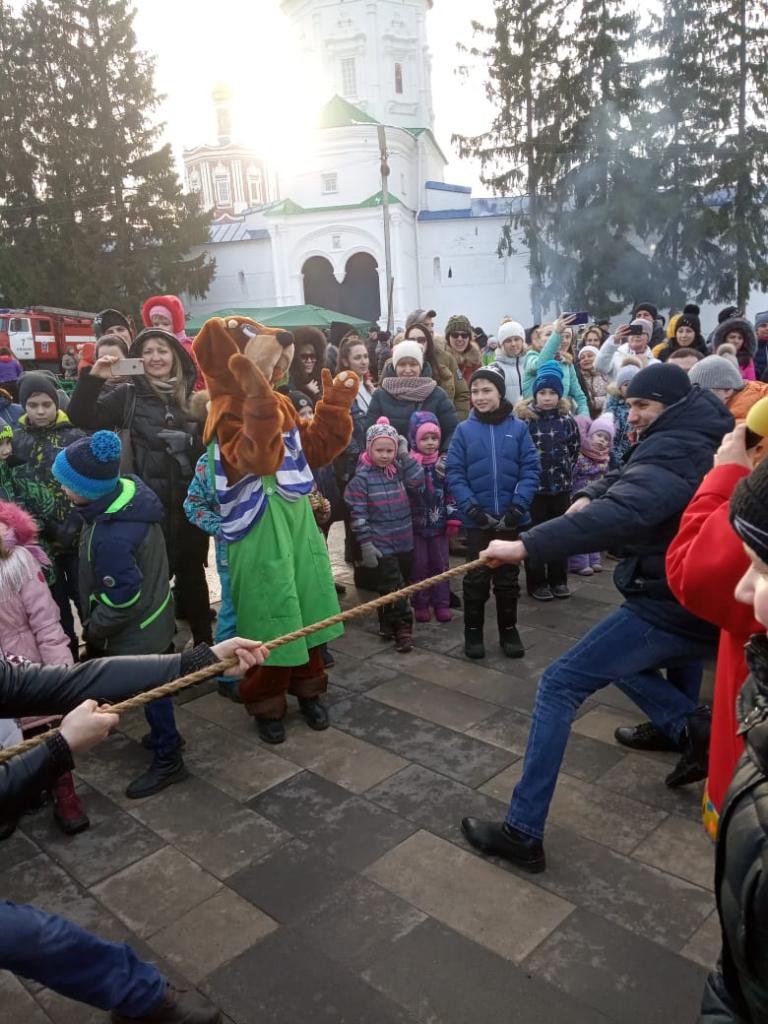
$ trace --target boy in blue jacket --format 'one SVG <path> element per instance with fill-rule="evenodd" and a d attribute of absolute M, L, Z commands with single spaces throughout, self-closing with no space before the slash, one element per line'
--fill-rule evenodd
<path fill-rule="evenodd" d="M 467 561 L 475 560 L 491 538 L 517 538 L 519 528 L 529 521 L 529 510 L 539 484 L 539 457 L 526 425 L 515 418 L 511 404 L 505 398 L 506 383 L 503 373 L 493 366 L 479 368 L 470 378 L 470 394 L 473 407 L 467 420 L 458 425 L 450 444 L 447 462 L 447 483 L 467 530 Z M 482 567 L 465 574 L 463 585 L 465 628 L 465 654 L 476 659 L 485 657 L 483 634 L 485 605 L 489 597 L 492 581 L 495 592 L 500 645 L 506 657 L 521 658 L 525 653 L 516 625 L 519 590 L 517 566 L 506 565 L 496 568 Z"/>
<path fill-rule="evenodd" d="M 160 654 L 172 651 L 175 622 L 165 543 L 162 528 L 164 509 L 156 495 L 137 477 L 120 477 L 121 443 L 116 433 L 102 430 L 76 441 L 58 453 L 51 472 L 84 521 L 80 537 L 79 576 L 84 635 L 90 657 L 142 654 Z M 144 798 L 188 777 L 181 753 L 182 739 L 176 727 L 172 699 L 168 696 L 145 706 L 145 715 L 152 731 L 143 743 L 154 750 L 151 768 L 128 785 L 126 795 L 132 799 Z"/>

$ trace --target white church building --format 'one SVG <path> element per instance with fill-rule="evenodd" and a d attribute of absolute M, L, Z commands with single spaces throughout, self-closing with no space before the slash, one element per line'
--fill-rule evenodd
<path fill-rule="evenodd" d="M 470 188 L 444 182 L 446 158 L 433 132 L 431 60 L 427 39 L 427 19 L 433 0 L 283 0 L 281 7 L 303 51 L 317 60 L 335 89 L 320 113 L 316 149 L 294 173 L 277 177 L 258 154 L 232 142 L 225 90 L 214 90 L 219 136 L 217 144 L 197 146 L 183 153 L 187 188 L 217 210 L 206 251 L 216 260 L 216 274 L 205 300 L 187 299 L 187 309 L 196 318 L 223 308 L 314 304 L 385 325 L 387 304 L 380 138 L 382 125 L 387 156 L 394 325 L 402 325 L 413 308 L 435 308 L 439 329 L 451 314 L 461 312 L 491 334 L 506 313 L 530 320 L 526 251 L 500 259 L 496 250 L 510 207 L 509 199 L 473 198 Z"/>

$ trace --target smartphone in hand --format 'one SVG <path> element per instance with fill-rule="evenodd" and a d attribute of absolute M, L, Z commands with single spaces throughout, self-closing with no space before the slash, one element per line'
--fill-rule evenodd
<path fill-rule="evenodd" d="M 582 326 L 588 324 L 592 320 L 588 311 L 580 311 L 572 313 L 568 312 L 562 314 L 563 318 L 566 318 L 575 317 L 571 322 L 570 326 Z"/>
<path fill-rule="evenodd" d="M 126 376 L 143 375 L 145 372 L 143 362 L 141 358 L 127 358 L 117 360 L 111 367 L 113 376 Z"/>

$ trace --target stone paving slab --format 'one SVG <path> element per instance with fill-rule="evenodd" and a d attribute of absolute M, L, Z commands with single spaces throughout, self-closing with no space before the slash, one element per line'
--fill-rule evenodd
<path fill-rule="evenodd" d="M 471 663 L 463 656 L 461 612 L 449 624 L 416 625 L 414 652 L 400 656 L 376 635 L 376 619 L 357 620 L 332 647 L 336 657 L 328 697 L 332 726 L 325 734 L 309 731 L 291 698 L 284 746 L 264 745 L 243 708 L 219 696 L 210 683 L 176 701 L 190 779 L 142 802 L 125 798 L 125 787 L 151 760 L 137 742 L 147 729 L 143 714 L 127 716 L 119 733 L 78 763 L 78 784 L 93 823 L 90 831 L 66 838 L 52 825 L 50 806 L 24 819 L 13 838 L 0 844 L 0 897 L 38 904 L 116 941 L 127 941 L 181 985 L 198 985 L 223 1009 L 226 1024 L 307 1024 L 456 1024 L 492 1020 L 505 1024 L 615 1024 L 696 1020 L 704 975 L 718 953 L 719 929 L 711 890 L 712 848 L 699 823 L 701 786 L 671 792 L 663 783 L 674 757 L 627 752 L 613 740 L 613 728 L 640 720 L 636 707 L 611 685 L 580 708 L 546 832 L 547 872 L 533 877 L 471 851 L 458 828 L 463 814 L 500 819 L 518 777 L 541 671 L 618 603 L 608 575 L 573 582 L 573 599 L 544 606 L 522 597 L 519 611 L 526 658 L 506 660 L 497 646 L 492 602 L 486 616 L 487 659 Z M 1 1015 L 18 1024 L 106 1024 L 106 1016 L 28 982 L 0 974 Z M 351 571 L 338 560 L 339 530 L 335 526 L 329 539 L 338 577 L 351 582 Z M 348 608 L 372 596 L 351 586 L 341 602 Z"/>

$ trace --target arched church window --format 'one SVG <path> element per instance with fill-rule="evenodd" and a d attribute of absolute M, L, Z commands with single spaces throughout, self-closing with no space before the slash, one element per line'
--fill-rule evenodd
<path fill-rule="evenodd" d="M 403 93 L 403 68 L 402 63 L 396 62 L 394 66 L 395 93 L 399 95 Z"/>

